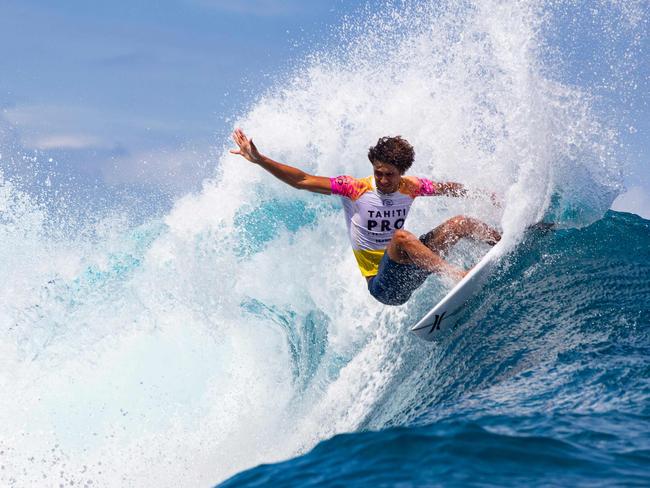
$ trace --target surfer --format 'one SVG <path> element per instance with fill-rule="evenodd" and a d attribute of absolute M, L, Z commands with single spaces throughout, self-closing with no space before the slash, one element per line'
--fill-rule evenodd
<path fill-rule="evenodd" d="M 456 216 L 446 221 L 427 233 L 419 237 L 403 229 L 406 217 L 414 199 L 420 196 L 441 196 L 462 197 L 468 192 L 461 184 L 452 182 L 435 182 L 428 179 L 404 175 L 414 161 L 414 148 L 401 136 L 380 138 L 375 146 L 369 149 L 368 157 L 373 167 L 373 175 L 360 179 L 345 175 L 332 178 L 308 174 L 297 168 L 274 161 L 260 153 L 251 139 L 240 129 L 236 129 L 232 136 L 239 148 L 230 151 L 261 167 L 283 182 L 295 188 L 322 194 L 341 195 L 352 248 L 362 275 L 366 278 L 370 294 L 380 302 L 389 305 L 402 305 L 431 273 L 442 273 L 459 280 L 468 272 L 449 263 L 443 258 L 449 249 L 462 238 L 471 238 L 493 245 L 500 240 L 500 233 L 479 220 L 465 216 Z"/>

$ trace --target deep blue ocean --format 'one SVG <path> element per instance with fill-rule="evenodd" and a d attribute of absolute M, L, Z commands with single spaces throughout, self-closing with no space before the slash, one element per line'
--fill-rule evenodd
<path fill-rule="evenodd" d="M 404 331 L 405 339 L 398 342 L 399 354 L 408 359 L 376 405 L 366 415 L 359 430 L 322 441 L 307 453 L 279 463 L 261 465 L 236 475 L 218 486 L 227 487 L 268 486 L 604 486 L 650 486 L 650 222 L 632 214 L 609 211 L 602 219 L 583 229 L 529 232 L 518 248 L 501 263 L 498 270 L 472 302 L 460 328 L 440 343 L 424 344 Z M 408 387 L 409 402 L 401 402 Z"/>

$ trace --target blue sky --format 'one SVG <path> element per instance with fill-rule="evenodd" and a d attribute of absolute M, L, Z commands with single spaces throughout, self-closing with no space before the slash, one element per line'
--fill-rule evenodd
<path fill-rule="evenodd" d="M 118 184 L 134 181 L 170 186 L 171 191 L 184 191 L 214 170 L 214 159 L 207 150 L 223 139 L 231 127 L 225 120 L 244 109 L 267 84 L 269 76 L 287 69 L 327 32 L 329 24 L 335 24 L 351 9 L 338 0 L 283 1 L 263 0 L 236 2 L 221 0 L 178 0 L 113 2 L 2 0 L 0 27 L 0 89 L 1 129 L 11 134 L 25 150 L 40 150 L 81 175 Z M 157 161 L 157 168 L 149 170 L 146 161 Z M 166 161 L 168 171 L 159 171 Z"/>
<path fill-rule="evenodd" d="M 285 72 L 306 53 L 329 38 L 330 30 L 360 6 L 360 2 L 349 0 L 181 0 L 93 2 L 70 0 L 63 2 L 31 0 L 0 0 L 0 141 L 3 151 L 37 152 L 45 161 L 56 160 L 59 172 L 114 185 L 141 185 L 160 188 L 171 194 L 180 194 L 197 186 L 202 178 L 213 173 L 216 162 L 214 148 L 220 146 L 231 127 L 231 118 L 245 109 L 276 76 Z M 644 83 L 631 91 L 627 102 L 630 129 L 622 132 L 632 162 L 626 184 L 636 190 L 629 206 L 646 207 L 650 217 L 650 172 L 648 168 L 650 117 L 648 98 L 648 60 L 636 60 L 637 78 Z M 600 75 L 607 77 L 608 65 L 601 60 L 602 46 L 598 46 L 599 34 L 587 21 L 579 30 L 558 29 L 557 39 L 567 63 L 566 75 L 571 83 L 596 86 Z M 619 94 L 601 86 L 598 93 L 616 109 L 620 108 Z M 589 17 L 590 2 L 577 4 L 583 18 Z M 647 46 L 647 32 L 640 42 Z"/>

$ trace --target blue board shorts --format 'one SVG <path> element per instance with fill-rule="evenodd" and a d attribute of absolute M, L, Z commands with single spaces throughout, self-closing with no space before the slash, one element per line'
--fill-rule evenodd
<path fill-rule="evenodd" d="M 373 276 L 368 282 L 368 290 L 373 297 L 380 302 L 386 305 L 401 305 L 408 301 L 415 290 L 422 285 L 431 273 L 413 264 L 402 264 L 394 261 L 388 256 L 388 252 L 385 252 L 380 262 L 377 275 Z"/>

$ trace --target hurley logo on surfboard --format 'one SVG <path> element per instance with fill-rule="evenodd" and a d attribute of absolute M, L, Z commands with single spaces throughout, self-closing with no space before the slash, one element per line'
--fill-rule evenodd
<path fill-rule="evenodd" d="M 430 326 L 431 327 L 428 333 L 430 334 L 435 330 L 440 330 L 440 326 L 446 314 L 446 311 L 441 314 L 435 314 L 434 321 Z M 416 329 L 413 329 L 413 331 L 418 330 L 429 327 L 429 324 L 428 324 Z"/>

